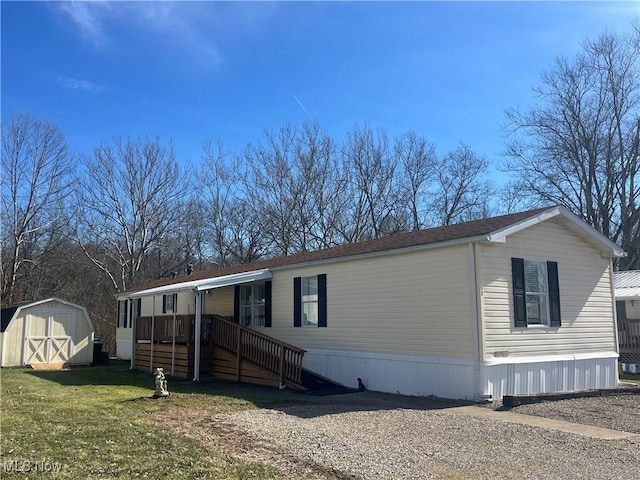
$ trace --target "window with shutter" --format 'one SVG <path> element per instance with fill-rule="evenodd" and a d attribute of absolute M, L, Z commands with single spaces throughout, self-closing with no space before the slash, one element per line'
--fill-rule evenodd
<path fill-rule="evenodd" d="M 294 278 L 294 327 L 327 327 L 327 306 L 326 283 L 326 273 L 321 275 L 305 277 L 298 277 Z"/>
<path fill-rule="evenodd" d="M 260 326 L 271 327 L 271 281 L 265 282 L 257 282 L 248 284 L 236 285 L 234 292 L 234 316 L 241 325 L 246 326 Z"/>
<path fill-rule="evenodd" d="M 514 317 L 515 327 L 526 327 L 530 325 L 541 325 L 555 327 L 560 327 L 561 321 L 560 300 L 557 262 L 534 261 L 518 258 L 512 258 L 512 274 Z"/>

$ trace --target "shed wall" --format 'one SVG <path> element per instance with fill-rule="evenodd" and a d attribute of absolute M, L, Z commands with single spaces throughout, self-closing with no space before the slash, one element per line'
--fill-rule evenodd
<path fill-rule="evenodd" d="M 36 327 L 47 322 L 50 315 L 72 315 L 75 321 L 66 322 L 64 327 L 59 323 L 54 324 L 55 331 L 48 333 L 56 335 L 62 334 L 72 337 L 72 348 L 68 364 L 90 364 L 93 358 L 93 331 L 91 330 L 83 309 L 55 301 L 23 307 L 4 333 L 2 362 L 2 366 L 23 366 L 24 352 L 24 339 L 29 333 L 26 329 L 35 331 Z"/>

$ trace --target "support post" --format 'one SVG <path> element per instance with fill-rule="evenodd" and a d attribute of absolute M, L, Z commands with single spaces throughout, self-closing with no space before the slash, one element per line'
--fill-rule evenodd
<path fill-rule="evenodd" d="M 135 370 L 135 359 L 137 343 L 137 321 L 136 317 L 131 319 L 132 331 L 132 348 L 130 364 L 130 370 Z M 127 307 L 125 310 L 125 315 L 129 312 Z M 133 301 L 129 297 L 129 302 Z"/>
<path fill-rule="evenodd" d="M 172 377 L 174 375 L 175 359 L 176 334 L 176 318 L 177 314 L 176 312 L 177 308 L 174 308 L 173 318 L 172 333 L 172 347 L 171 368 L 171 373 Z"/>
<path fill-rule="evenodd" d="M 201 329 L 202 307 L 202 292 L 196 289 L 195 291 L 195 302 L 196 306 L 195 310 L 195 330 L 194 341 L 195 345 L 194 358 L 194 374 L 193 381 L 199 381 L 200 366 L 201 344 Z"/>
<path fill-rule="evenodd" d="M 241 379 L 241 373 L 242 351 L 242 347 L 241 340 L 242 330 L 238 324 L 236 327 L 236 351 L 237 355 L 236 368 L 236 380 L 239 382 Z"/>
<path fill-rule="evenodd" d="M 153 373 L 153 364 L 154 342 L 154 338 L 155 334 L 154 330 L 155 324 L 155 308 L 153 314 L 152 312 L 151 325 L 151 331 L 150 354 L 150 358 L 149 371 Z"/>

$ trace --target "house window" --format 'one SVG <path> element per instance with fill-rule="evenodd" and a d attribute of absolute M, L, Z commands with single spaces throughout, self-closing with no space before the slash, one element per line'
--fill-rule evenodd
<path fill-rule="evenodd" d="M 163 295 L 163 313 L 174 312 L 176 312 L 177 304 L 177 294 L 173 293 L 175 294 Z"/>
<path fill-rule="evenodd" d="M 549 325 L 549 312 L 547 267 L 546 262 L 530 261 L 524 260 L 525 279 L 526 307 L 527 324 L 538 324 Z"/>
<path fill-rule="evenodd" d="M 264 326 L 265 314 L 265 287 L 264 283 L 254 283 L 256 284 L 240 285 L 240 324 L 244 326 Z"/>
<path fill-rule="evenodd" d="M 294 278 L 294 327 L 306 326 L 311 327 L 327 327 L 327 309 L 326 280 L 326 273 L 321 275 L 305 277 L 298 277 Z"/>
<path fill-rule="evenodd" d="M 128 307 L 128 300 L 118 301 L 118 313 L 117 328 L 128 328 L 128 319 L 127 315 Z"/>
<path fill-rule="evenodd" d="M 318 280 L 317 275 L 313 277 L 302 277 L 301 282 L 301 286 L 302 290 L 301 294 L 302 308 L 302 313 L 301 326 L 313 326 L 317 327 L 318 323 Z"/>
<path fill-rule="evenodd" d="M 234 316 L 242 326 L 261 327 L 271 327 L 271 281 L 248 284 L 236 285 L 234 295 L 235 297 Z"/>
<path fill-rule="evenodd" d="M 516 258 L 512 258 L 512 266 L 515 327 L 525 327 L 529 325 L 560 326 L 561 321 L 557 262 L 537 261 Z"/>

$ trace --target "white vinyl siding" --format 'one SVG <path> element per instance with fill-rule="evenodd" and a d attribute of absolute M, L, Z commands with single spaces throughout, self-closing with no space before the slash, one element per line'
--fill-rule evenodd
<path fill-rule="evenodd" d="M 284 341 L 306 349 L 327 349 L 343 351 L 422 356 L 473 358 L 473 330 L 467 245 L 408 253 L 387 255 L 311 266 L 274 270 L 273 283 L 273 323 L 269 334 Z M 326 273 L 327 297 L 327 328 L 293 328 L 293 278 L 313 276 Z"/>
<path fill-rule="evenodd" d="M 485 360 L 492 360 L 496 351 L 500 357 L 538 356 L 560 354 L 582 354 L 586 352 L 612 352 L 616 350 L 613 317 L 613 302 L 610 283 L 609 259 L 602 257 L 600 252 L 558 224 L 559 220 L 554 219 L 542 223 L 508 237 L 506 244 L 481 246 L 478 260 L 482 305 L 481 311 L 485 343 Z M 511 256 L 541 261 L 554 261 L 558 263 L 559 284 L 562 326 L 555 329 L 533 326 L 515 329 L 514 321 L 511 264 Z"/>
<path fill-rule="evenodd" d="M 233 317 L 234 313 L 234 286 L 227 286 L 225 287 L 217 288 L 204 292 L 203 293 L 203 314 L 216 314 L 225 317 Z"/>

